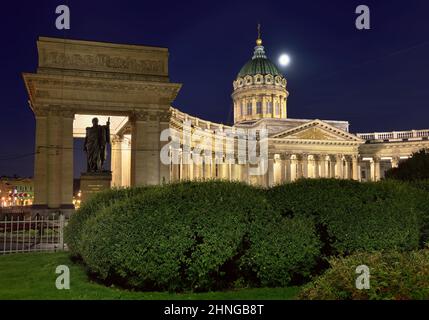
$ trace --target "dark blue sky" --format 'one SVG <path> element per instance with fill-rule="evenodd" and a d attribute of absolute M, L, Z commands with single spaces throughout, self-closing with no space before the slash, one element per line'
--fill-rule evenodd
<path fill-rule="evenodd" d="M 352 132 L 380 131 L 429 128 L 429 34 L 429 1 L 359 0 L 256 1 L 152 1 L 82 1 L 24 1 L 2 2 L 0 25 L 1 44 L 0 57 L 1 114 L 0 119 L 0 174 L 31 176 L 33 169 L 33 158 L 30 154 L 34 151 L 34 118 L 27 102 L 27 96 L 20 72 L 35 72 L 37 65 L 36 39 L 40 35 L 90 40 L 162 46 L 170 49 L 170 79 L 184 84 L 174 105 L 183 111 L 211 120 L 227 123 L 232 120 L 231 101 L 232 82 L 241 67 L 252 56 L 258 20 L 262 25 L 264 45 L 269 58 L 276 62 L 280 53 L 287 52 L 292 58 L 292 64 L 283 70 L 288 80 L 288 113 L 291 118 L 310 118 L 350 120 Z M 55 7 L 65 3 L 71 8 L 71 30 L 64 32 L 55 29 Z M 369 5 L 371 12 L 371 31 L 358 31 L 355 27 L 355 7 L 360 4 Z M 76 172 L 82 167 L 78 163 Z"/>

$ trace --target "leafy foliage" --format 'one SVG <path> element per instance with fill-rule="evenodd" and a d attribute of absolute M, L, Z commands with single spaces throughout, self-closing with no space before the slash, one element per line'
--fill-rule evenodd
<path fill-rule="evenodd" d="M 295 183 L 283 185 L 267 191 L 270 204 L 283 215 L 292 217 L 296 216 L 314 217 L 320 238 L 324 244 L 323 252 L 326 257 L 338 254 L 349 254 L 357 250 L 375 250 L 399 248 L 405 250 L 418 248 L 419 234 L 418 212 L 414 204 L 415 198 L 407 185 L 390 181 L 375 183 L 363 183 L 347 180 L 322 179 L 318 180 L 301 180 Z"/>
<path fill-rule="evenodd" d="M 311 283 L 306 285 L 299 295 L 299 298 L 304 299 L 330 300 L 349 299 L 357 300 L 358 299 L 394 299 L 398 300 L 411 299 L 420 299 L 425 300 L 429 299 L 429 249 L 419 251 L 401 252 L 394 251 L 382 252 L 364 253 L 360 252 L 346 258 L 334 258 L 330 259 L 330 263 L 331 267 L 321 276 L 317 278 Z M 359 275 L 356 272 L 356 266 L 365 265 L 369 267 L 370 271 L 370 289 L 364 289 L 360 290 L 356 288 L 356 279 Z"/>
<path fill-rule="evenodd" d="M 261 219 L 252 223 L 249 236 L 250 242 L 250 247 L 242 261 L 242 266 L 243 270 L 249 269 L 255 273 L 260 285 L 265 286 L 282 287 L 290 284 L 294 280 L 294 277 L 303 278 L 309 277 L 312 269 L 315 266 L 317 257 L 320 253 L 321 244 L 316 232 L 314 223 L 312 219 L 304 217 L 288 218 L 290 217 L 282 217 L 275 219 Z"/>
<path fill-rule="evenodd" d="M 65 230 L 65 240 L 72 256 L 79 257 L 80 248 L 79 248 L 81 237 L 81 232 L 84 225 L 88 219 L 94 216 L 103 209 L 110 206 L 115 203 L 124 199 L 132 197 L 135 194 L 142 193 L 143 187 L 136 188 L 132 188 L 116 189 L 115 188 L 96 194 L 86 202 L 82 206 L 76 213 L 72 215 Z"/>
<path fill-rule="evenodd" d="M 385 181 L 377 183 L 360 183 L 352 181 L 328 179 L 299 181 L 265 190 L 238 183 L 219 181 L 178 183 L 169 185 L 107 191 L 99 194 L 85 204 L 72 218 L 66 230 L 67 241 L 73 255 L 81 257 L 90 271 L 105 282 L 146 290 L 201 291 L 248 286 L 284 286 L 308 280 L 311 274 L 319 273 L 327 267 L 325 258 L 337 255 L 348 255 L 361 250 L 372 251 L 391 249 L 410 250 L 418 248 L 429 232 L 427 191 L 396 181 Z"/>
<path fill-rule="evenodd" d="M 232 258 L 240 253 L 241 244 L 246 232 L 246 219 L 250 212 L 257 214 L 266 210 L 267 204 L 264 197 L 251 187 L 236 183 L 213 182 L 193 183 L 189 182 L 159 187 L 148 188 L 134 197 L 122 201 L 103 210 L 87 222 L 84 229 L 82 256 L 88 267 L 102 278 L 122 282 L 133 287 L 175 290 L 189 289 L 204 290 L 226 285 L 229 278 L 234 276 L 234 264 Z"/>

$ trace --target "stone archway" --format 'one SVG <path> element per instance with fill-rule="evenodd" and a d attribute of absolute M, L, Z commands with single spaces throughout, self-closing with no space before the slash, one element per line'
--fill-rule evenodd
<path fill-rule="evenodd" d="M 119 139 L 126 134 L 131 136 L 130 184 L 134 186 L 142 184 L 157 184 L 170 179 L 169 168 L 160 162 L 160 150 L 165 142 L 160 142 L 160 132 L 169 127 L 171 105 L 182 85 L 168 81 L 168 48 L 115 44 L 40 37 L 37 42 L 39 58 L 37 73 L 24 73 L 23 76 L 29 96 L 30 107 L 34 111 L 36 123 L 34 177 L 35 190 L 34 209 L 41 211 L 73 210 L 72 200 L 73 194 L 73 125 L 75 121 L 75 115 L 100 115 L 129 117 L 124 129 L 114 138 Z"/>

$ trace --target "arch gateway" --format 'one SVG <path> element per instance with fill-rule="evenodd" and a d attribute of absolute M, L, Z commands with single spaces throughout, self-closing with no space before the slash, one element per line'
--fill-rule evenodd
<path fill-rule="evenodd" d="M 39 213 L 58 211 L 73 212 L 73 138 L 85 138 L 85 128 L 91 126 L 92 118 L 97 117 L 103 125 L 110 116 L 111 164 L 111 176 L 105 186 L 123 187 L 141 185 L 152 185 L 182 180 L 213 179 L 237 180 L 266 187 L 303 178 L 330 177 L 334 178 L 377 181 L 384 176 L 384 172 L 420 149 L 429 147 L 429 129 L 392 132 L 351 134 L 348 121 L 291 119 L 287 115 L 287 80 L 266 56 L 261 39 L 258 39 L 252 59 L 243 66 L 233 83 L 234 125 L 228 126 L 203 120 L 181 112 L 171 106 L 182 85 L 178 83 L 171 83 L 168 74 L 168 49 L 166 48 L 40 37 L 37 42 L 38 52 L 38 67 L 36 73 L 24 73 L 23 76 L 29 97 L 29 104 L 36 118 L 33 209 Z M 236 141 L 242 135 L 247 135 L 251 132 L 266 132 L 267 152 L 266 170 L 259 171 L 248 161 L 249 149 L 239 150 L 244 146 Z M 176 140 L 175 145 L 160 136 L 164 129 L 171 129 L 169 140 Z M 168 162 L 162 160 L 162 150 L 167 150 L 172 160 Z M 184 161 L 196 158 L 200 161 Z"/>

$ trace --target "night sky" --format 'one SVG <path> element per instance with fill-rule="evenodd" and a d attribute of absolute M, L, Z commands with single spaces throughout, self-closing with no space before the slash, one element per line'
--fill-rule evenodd
<path fill-rule="evenodd" d="M 170 80 L 184 85 L 173 105 L 185 112 L 213 121 L 231 123 L 233 117 L 231 103 L 232 82 L 243 64 L 251 58 L 256 37 L 256 26 L 259 21 L 262 25 L 262 36 L 267 56 L 275 63 L 283 51 L 291 55 L 292 63 L 282 70 L 288 81 L 288 114 L 290 118 L 350 120 L 352 132 L 367 132 L 429 128 L 429 18 L 429 1 L 351 0 L 251 1 L 128 1 L 21 1 L 2 2 L 0 25 L 1 44 L 0 57 L 1 110 L 0 123 L 0 175 L 32 176 L 33 170 L 34 134 L 35 124 L 33 114 L 28 105 L 28 98 L 20 72 L 35 72 L 37 65 L 36 38 L 44 36 L 168 47 L 170 52 Z M 55 7 L 66 3 L 71 9 L 71 30 L 61 32 L 55 28 Z M 371 11 L 371 30 L 360 31 L 355 28 L 355 7 L 360 4 L 367 4 Z M 83 151 L 77 151 L 75 159 L 75 175 L 83 168 Z"/>

